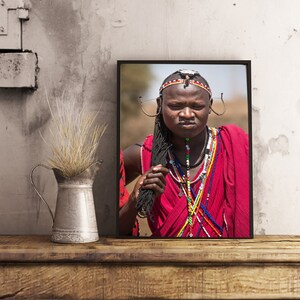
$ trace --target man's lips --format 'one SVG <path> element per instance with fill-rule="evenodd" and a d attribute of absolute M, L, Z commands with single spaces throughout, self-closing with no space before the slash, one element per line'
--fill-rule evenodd
<path fill-rule="evenodd" d="M 178 125 L 183 128 L 192 128 L 196 126 L 196 123 L 194 122 L 179 122 Z"/>

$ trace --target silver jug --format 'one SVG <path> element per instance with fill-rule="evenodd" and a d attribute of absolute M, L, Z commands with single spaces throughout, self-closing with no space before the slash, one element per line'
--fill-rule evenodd
<path fill-rule="evenodd" d="M 65 178 L 59 169 L 52 169 L 42 164 L 35 166 L 30 173 L 30 180 L 35 190 L 41 199 L 46 205 L 51 215 L 53 222 L 51 241 L 59 243 L 85 243 L 98 241 L 99 239 L 94 202 L 92 187 L 95 177 L 101 165 L 102 161 L 97 161 L 91 165 L 84 171 L 78 175 L 69 178 Z M 39 192 L 33 181 L 33 171 L 40 166 L 44 167 L 53 171 L 57 181 L 58 185 L 57 201 L 54 216 L 47 202 Z"/>

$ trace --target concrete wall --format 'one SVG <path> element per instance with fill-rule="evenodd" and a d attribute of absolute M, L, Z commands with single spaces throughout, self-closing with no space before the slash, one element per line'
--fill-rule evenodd
<path fill-rule="evenodd" d="M 252 61 L 254 201 L 254 222 L 256 234 L 300 234 L 299 224 L 300 206 L 299 196 L 300 190 L 300 127 L 299 119 L 300 109 L 299 81 L 300 77 L 300 19 L 298 14 L 300 3 L 296 0 L 285 1 L 281 0 L 197 0 L 178 1 L 174 0 L 80 0 L 33 0 L 29 20 L 24 27 L 24 48 L 37 52 L 39 59 L 38 90 L 34 92 L 11 90 L 0 90 L 0 120 L 1 154 L 0 158 L 1 172 L 0 233 L 50 233 L 50 219 L 42 205 L 39 221 L 36 217 L 37 199 L 28 181 L 28 174 L 32 166 L 45 159 L 46 150 L 37 130 L 47 130 L 50 116 L 45 101 L 44 89 L 53 94 L 71 89 L 82 95 L 91 110 L 96 110 L 104 100 L 99 119 L 110 122 L 98 154 L 105 162 L 95 184 L 95 195 L 100 233 L 109 234 L 116 232 L 114 222 L 116 207 L 115 165 L 116 105 L 116 60 L 135 59 L 237 60 L 248 59 Z M 39 186 L 48 197 L 52 207 L 55 206 L 55 183 L 52 175 L 45 171 L 38 174 Z"/>
<path fill-rule="evenodd" d="M 97 1 L 72 1 L 31 1 L 30 20 L 23 24 L 23 48 L 37 53 L 39 70 L 38 76 L 38 88 L 35 92 L 15 89 L 5 90 L 0 88 L 0 121 L 1 153 L 0 158 L 1 172 L 0 187 L 1 191 L 0 212 L 0 234 L 39 234 L 51 232 L 51 217 L 42 203 L 38 219 L 39 201 L 29 182 L 29 174 L 32 167 L 41 162 L 45 162 L 48 154 L 47 147 L 40 136 L 39 130 L 43 135 L 47 135 L 51 118 L 45 95 L 61 95 L 63 91 L 71 91 L 83 98 L 88 110 L 96 112 L 103 102 L 101 110 L 98 116 L 99 121 L 107 122 L 109 126 L 101 141 L 98 155 L 104 162 L 95 182 L 95 198 L 98 223 L 101 234 L 115 234 L 116 224 L 116 142 L 116 65 L 107 42 L 103 40 L 106 22 L 102 13 L 107 4 Z M 52 171 L 37 170 L 35 180 L 39 188 L 54 211 L 56 199 L 56 184 Z"/>

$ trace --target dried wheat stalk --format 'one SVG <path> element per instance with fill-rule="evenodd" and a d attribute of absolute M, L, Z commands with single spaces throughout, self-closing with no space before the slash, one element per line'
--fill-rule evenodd
<path fill-rule="evenodd" d="M 47 101 L 54 124 L 54 128 L 50 128 L 51 140 L 50 142 L 46 142 L 50 147 L 52 155 L 49 159 L 48 164 L 51 168 L 55 168 L 59 169 L 64 177 L 72 177 L 77 175 L 87 169 L 92 163 L 96 161 L 96 152 L 101 138 L 107 128 L 107 124 L 97 125 L 95 123 L 97 113 L 93 115 L 85 112 L 85 109 L 80 109 L 75 98 L 71 99 L 68 95 L 64 94 L 60 97 L 55 99 L 55 112 L 51 107 L 48 96 L 46 96 Z"/>

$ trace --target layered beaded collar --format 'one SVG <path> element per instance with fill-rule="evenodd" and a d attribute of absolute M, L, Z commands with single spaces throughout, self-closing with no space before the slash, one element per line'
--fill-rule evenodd
<path fill-rule="evenodd" d="M 186 141 L 187 174 L 184 174 L 175 158 L 169 150 L 169 162 L 171 166 L 170 173 L 169 173 L 175 182 L 179 183 L 180 190 L 184 192 L 187 202 L 188 216 L 184 224 L 177 235 L 178 237 L 183 236 L 193 237 L 193 228 L 195 223 L 199 222 L 199 229 L 195 236 L 195 237 L 199 237 L 201 228 L 209 238 L 210 236 L 203 223 L 205 221 L 219 237 L 222 236 L 222 227 L 220 227 L 209 213 L 207 209 L 210 196 L 210 192 L 214 175 L 218 153 L 217 148 L 219 148 L 217 140 L 218 132 L 215 128 L 208 128 L 208 132 L 209 138 L 205 148 L 205 155 L 203 169 L 195 179 L 191 182 L 189 171 L 189 148 L 188 144 L 189 140 Z M 202 198 L 207 177 L 212 172 L 207 195 L 205 200 Z M 197 193 L 191 185 L 194 184 L 200 180 L 200 184 Z M 182 198 L 180 194 L 178 198 Z"/>

